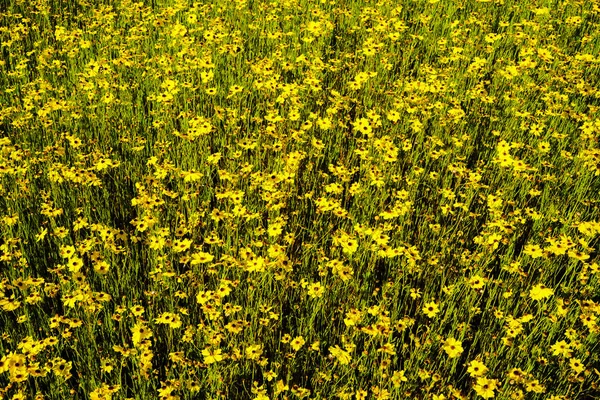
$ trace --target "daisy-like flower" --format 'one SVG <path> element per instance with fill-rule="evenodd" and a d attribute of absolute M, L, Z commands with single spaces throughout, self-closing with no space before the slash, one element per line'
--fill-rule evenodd
<path fill-rule="evenodd" d="M 525 389 L 528 392 L 540 393 L 544 393 L 546 389 L 544 385 L 540 384 L 539 380 L 538 379 L 534 379 L 526 382 Z"/>
<path fill-rule="evenodd" d="M 478 275 L 475 275 L 468 280 L 468 283 L 472 288 L 477 290 L 483 288 L 485 285 L 485 278 L 482 277 Z"/>
<path fill-rule="evenodd" d="M 284 334 L 281 339 L 281 342 L 285 344 L 285 343 L 289 343 L 291 340 L 291 336 L 288 334 Z"/>
<path fill-rule="evenodd" d="M 578 374 L 579 374 L 585 370 L 585 367 L 579 359 L 575 358 L 571 358 L 569 361 L 570 366 L 575 373 Z"/>
<path fill-rule="evenodd" d="M 522 370 L 518 368 L 513 368 L 508 371 L 508 376 L 510 380 L 509 383 L 521 383 L 526 376 L 527 374 Z"/>
<path fill-rule="evenodd" d="M 321 284 L 318 282 L 313 284 L 309 285 L 308 293 L 310 297 L 315 298 L 321 298 L 325 291 Z"/>
<path fill-rule="evenodd" d="M 76 273 L 81 269 L 83 265 L 83 261 L 81 258 L 77 257 L 73 257 L 68 261 L 67 265 L 70 272 Z"/>
<path fill-rule="evenodd" d="M 61 246 L 60 251 L 60 253 L 61 257 L 66 258 L 70 258 L 74 255 L 76 251 L 74 246 L 68 245 L 66 246 Z"/>
<path fill-rule="evenodd" d="M 539 245 L 535 245 L 529 244 L 524 247 L 523 253 L 532 257 L 533 258 L 538 258 L 543 256 L 543 250 Z"/>
<path fill-rule="evenodd" d="M 476 383 L 473 388 L 478 395 L 486 399 L 495 397 L 495 393 L 494 391 L 497 387 L 498 381 L 494 379 L 490 379 L 483 377 L 478 377 Z"/>
<path fill-rule="evenodd" d="M 298 351 L 305 343 L 305 341 L 303 337 L 301 336 L 299 336 L 295 338 L 290 342 L 291 347 L 295 350 L 293 351 Z"/>
<path fill-rule="evenodd" d="M 570 343 L 569 345 L 565 340 L 562 340 L 557 342 L 551 346 L 552 354 L 556 356 L 559 356 L 570 357 L 571 353 Z"/>
<path fill-rule="evenodd" d="M 222 354 L 222 350 L 220 349 L 214 349 L 216 350 L 209 349 L 205 349 L 201 351 L 204 358 L 204 362 L 207 364 L 212 364 L 223 360 L 225 358 Z"/>
<path fill-rule="evenodd" d="M 254 360 L 259 358 L 262 354 L 262 347 L 259 343 L 259 345 L 252 345 L 247 347 L 246 350 L 246 354 L 248 358 Z"/>
<path fill-rule="evenodd" d="M 135 347 L 143 341 L 152 337 L 153 335 L 152 331 L 143 324 L 141 323 L 136 323 L 134 327 L 132 329 L 131 327 L 132 335 L 132 340 Z"/>
<path fill-rule="evenodd" d="M 538 284 L 531 289 L 529 295 L 531 299 L 537 301 L 548 298 L 549 297 L 553 295 L 554 293 L 553 289 L 549 288 L 542 284 Z"/>
<path fill-rule="evenodd" d="M 335 357 L 340 364 L 345 365 L 349 364 L 349 363 L 351 359 L 350 353 L 342 349 L 337 345 L 334 347 L 329 347 L 329 350 L 332 356 Z"/>
<path fill-rule="evenodd" d="M 435 317 L 438 312 L 439 312 L 439 308 L 436 302 L 434 301 L 430 301 L 432 302 L 425 303 L 422 310 L 424 314 L 431 318 Z"/>
<path fill-rule="evenodd" d="M 460 356 L 460 355 L 463 351 L 462 343 L 459 341 L 453 338 L 448 338 L 445 342 L 443 348 L 450 358 L 454 358 Z"/>
<path fill-rule="evenodd" d="M 488 370 L 488 368 L 481 362 L 477 360 L 472 360 L 469 364 L 467 371 L 471 377 L 480 377 L 484 375 Z"/>
<path fill-rule="evenodd" d="M 409 380 L 405 377 L 405 371 L 403 370 L 399 370 L 401 371 L 395 371 L 392 376 L 391 379 L 394 387 L 400 387 L 401 382 L 405 382 Z"/>
<path fill-rule="evenodd" d="M 211 262 L 214 258 L 211 254 L 200 251 L 193 254 L 192 253 L 190 265 L 194 265 Z"/>

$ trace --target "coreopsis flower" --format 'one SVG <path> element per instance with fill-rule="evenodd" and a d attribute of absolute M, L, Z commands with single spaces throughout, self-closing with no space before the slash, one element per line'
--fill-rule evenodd
<path fill-rule="evenodd" d="M 42 228 L 41 230 L 35 237 L 36 242 L 38 242 L 44 239 L 48 232 L 47 228 Z"/>
<path fill-rule="evenodd" d="M 498 385 L 498 381 L 494 379 L 490 379 L 483 377 L 478 377 L 476 383 L 473 388 L 478 395 L 486 399 L 492 398 L 496 395 L 494 391 Z"/>
<path fill-rule="evenodd" d="M 390 393 L 387 389 L 375 387 L 372 387 L 371 389 L 373 393 L 374 399 L 379 400 L 387 400 L 391 398 L 391 394 Z"/>
<path fill-rule="evenodd" d="M 295 350 L 293 351 L 298 351 L 305 343 L 305 341 L 303 337 L 301 336 L 299 336 L 295 338 L 290 342 L 291 347 Z"/>
<path fill-rule="evenodd" d="M 144 307 L 140 305 L 135 305 L 130 308 L 130 310 L 134 316 L 138 317 L 142 315 L 145 311 Z"/>
<path fill-rule="evenodd" d="M 386 116 L 387 116 L 388 120 L 389 120 L 393 123 L 395 123 L 399 120 L 401 116 L 399 112 L 395 110 L 392 110 L 388 112 Z"/>
<path fill-rule="evenodd" d="M 246 270 L 249 272 L 261 272 L 265 270 L 266 266 L 266 262 L 264 258 L 262 257 L 253 257 L 247 260 L 247 266 Z"/>
<path fill-rule="evenodd" d="M 569 364 L 572 370 L 577 374 L 578 374 L 584 371 L 585 369 L 585 367 L 579 359 L 575 358 L 571 358 L 569 361 Z"/>
<path fill-rule="evenodd" d="M 191 257 L 190 265 L 197 265 L 199 264 L 211 262 L 214 258 L 214 256 L 208 253 L 207 253 L 200 251 L 199 252 L 193 253 Z"/>
<path fill-rule="evenodd" d="M 333 127 L 333 123 L 330 118 L 326 118 L 328 117 L 324 118 L 319 118 L 317 121 L 317 125 L 320 129 L 325 130 L 331 129 Z"/>
<path fill-rule="evenodd" d="M 477 290 L 482 288 L 485 286 L 486 280 L 485 278 L 478 275 L 475 275 L 468 279 L 468 283 L 472 288 Z"/>
<path fill-rule="evenodd" d="M 310 285 L 309 285 L 308 289 L 308 293 L 310 297 L 315 298 L 320 298 L 324 294 L 325 290 L 322 285 L 318 282 L 317 282 Z"/>
<path fill-rule="evenodd" d="M 392 375 L 391 380 L 393 384 L 393 386 L 397 388 L 400 386 L 401 382 L 405 382 L 409 380 L 405 377 L 405 373 L 404 369 L 399 371 L 395 371 Z"/>
<path fill-rule="evenodd" d="M 181 327 L 182 324 L 180 316 L 177 314 L 166 312 L 165 312 L 155 319 L 155 322 L 159 324 L 166 324 L 170 326 L 172 328 L 176 328 Z"/>
<path fill-rule="evenodd" d="M 390 355 L 395 355 L 396 353 L 394 344 L 388 342 L 380 347 L 381 348 L 378 348 L 377 352 L 381 352 L 386 353 Z"/>
<path fill-rule="evenodd" d="M 524 247 L 523 253 L 532 257 L 533 258 L 538 258 L 543 256 L 543 249 L 538 245 L 533 245 L 529 244 Z"/>
<path fill-rule="evenodd" d="M 67 246 L 61 246 L 60 251 L 60 253 L 61 257 L 66 258 L 70 258 L 74 255 L 76 251 L 75 247 L 70 245 L 65 245 Z"/>
<path fill-rule="evenodd" d="M 332 346 L 328 348 L 332 356 L 335 357 L 340 364 L 345 365 L 349 364 L 349 363 L 351 359 L 350 353 L 342 349 L 337 345 L 336 346 Z"/>
<path fill-rule="evenodd" d="M 511 381 L 508 382 L 511 383 L 521 383 L 526 376 L 527 376 L 526 372 L 521 369 L 517 368 L 513 368 L 508 371 L 508 376 Z"/>
<path fill-rule="evenodd" d="M 204 358 L 204 363 L 208 364 L 212 364 L 223 360 L 225 358 L 222 354 L 222 350 L 220 349 L 205 349 L 201 351 Z"/>
<path fill-rule="evenodd" d="M 432 302 L 425 303 L 423 307 L 423 313 L 429 317 L 429 318 L 433 318 L 439 312 L 439 308 L 436 302 L 434 301 L 430 301 Z"/>
<path fill-rule="evenodd" d="M 134 346 L 136 346 L 146 339 L 148 339 L 153 336 L 153 334 L 151 330 L 142 323 L 136 323 L 132 329 L 131 328 L 132 334 L 132 339 Z"/>
<path fill-rule="evenodd" d="M 289 343 L 291 340 L 291 335 L 287 334 L 284 334 L 281 338 L 281 343 Z"/>
<path fill-rule="evenodd" d="M 190 239 L 175 239 L 173 242 L 173 252 L 177 253 L 185 251 L 190 248 L 192 244 L 192 240 Z"/>
<path fill-rule="evenodd" d="M 548 297 L 552 296 L 554 292 L 553 289 L 549 288 L 542 284 L 538 284 L 531 289 L 529 295 L 531 299 L 537 301 L 548 298 Z"/>
<path fill-rule="evenodd" d="M 370 122 L 368 118 L 359 118 L 353 123 L 354 127 L 354 130 L 362 133 L 366 135 L 370 135 L 372 132 L 372 128 L 370 124 Z"/>
<path fill-rule="evenodd" d="M 450 358 L 454 358 L 460 356 L 460 355 L 463 351 L 464 350 L 461 342 L 453 338 L 449 338 L 444 342 L 444 346 L 443 348 Z"/>
<path fill-rule="evenodd" d="M 70 272 L 77 273 L 83 266 L 83 260 L 79 257 L 74 256 L 69 259 L 67 263 L 67 266 Z"/>
<path fill-rule="evenodd" d="M 197 294 L 196 299 L 197 303 L 201 304 L 205 304 L 213 298 L 214 292 L 210 290 L 206 291 L 201 291 Z"/>
<path fill-rule="evenodd" d="M 544 385 L 540 384 L 539 380 L 537 379 L 527 380 L 525 387 L 525 390 L 528 392 L 540 393 L 544 393 L 546 389 Z"/>
<path fill-rule="evenodd" d="M 247 347 L 246 350 L 246 354 L 248 358 L 253 360 L 257 359 L 261 356 L 262 352 L 262 347 L 259 343 L 258 345 L 252 345 Z"/>
<path fill-rule="evenodd" d="M 597 330 L 597 316 L 590 312 L 585 312 L 581 314 L 579 318 L 583 324 L 585 326 L 591 331 Z"/>
<path fill-rule="evenodd" d="M 368 392 L 367 391 L 362 389 L 358 389 L 355 394 L 355 396 L 356 400 L 364 400 L 367 398 L 368 394 Z"/>
<path fill-rule="evenodd" d="M 488 368 L 483 363 L 478 360 L 474 360 L 469 363 L 469 366 L 467 370 L 467 371 L 471 377 L 479 377 L 485 375 L 485 374 L 488 370 Z"/>
<path fill-rule="evenodd" d="M 564 340 L 562 340 L 557 342 L 551 346 L 552 354 L 556 356 L 560 356 L 569 357 L 571 356 L 571 351 L 570 344 L 569 344 Z"/>
<path fill-rule="evenodd" d="M 103 260 L 94 263 L 94 271 L 99 274 L 102 275 L 107 275 L 110 270 L 110 264 Z"/>

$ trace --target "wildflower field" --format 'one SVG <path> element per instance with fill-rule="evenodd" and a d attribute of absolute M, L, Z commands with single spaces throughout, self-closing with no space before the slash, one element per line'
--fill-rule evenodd
<path fill-rule="evenodd" d="M 444 0 L 175 0 L 0 0 L 0 399 L 257 399 L 374 399 L 600 399 L 600 1 Z"/>

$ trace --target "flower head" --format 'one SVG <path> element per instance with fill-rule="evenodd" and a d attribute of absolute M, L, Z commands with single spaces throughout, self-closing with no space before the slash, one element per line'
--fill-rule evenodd
<path fill-rule="evenodd" d="M 460 356 L 460 355 L 463 351 L 462 343 L 459 341 L 453 338 L 448 338 L 445 342 L 443 347 L 444 351 L 448 354 L 450 358 L 454 358 Z"/>

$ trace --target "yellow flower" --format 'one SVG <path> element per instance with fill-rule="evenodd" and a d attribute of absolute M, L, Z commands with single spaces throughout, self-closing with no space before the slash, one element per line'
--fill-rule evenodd
<path fill-rule="evenodd" d="M 469 363 L 469 367 L 467 371 L 471 377 L 479 377 L 485 375 L 485 374 L 488 370 L 488 368 L 481 362 L 477 360 L 474 360 Z"/>
<path fill-rule="evenodd" d="M 575 358 L 571 358 L 569 362 L 570 366 L 577 375 L 585 370 L 585 366 L 583 365 L 579 359 Z"/>
<path fill-rule="evenodd" d="M 293 351 L 298 351 L 305 343 L 305 341 L 302 336 L 299 336 L 295 338 L 290 342 L 291 347 L 295 350 Z"/>
<path fill-rule="evenodd" d="M 553 289 L 545 287 L 543 284 L 538 284 L 531 289 L 529 295 L 532 300 L 534 300 L 538 301 L 549 297 L 552 296 L 554 292 Z"/>
<path fill-rule="evenodd" d="M 246 270 L 249 272 L 261 272 L 265 270 L 265 259 L 262 257 L 254 257 L 247 260 L 247 266 Z"/>
<path fill-rule="evenodd" d="M 332 347 L 334 346 L 329 347 L 329 350 L 332 356 L 335 357 L 340 364 L 345 365 L 349 364 L 349 363 L 351 359 L 350 353 L 341 349 L 337 344 L 336 346 Z"/>
<path fill-rule="evenodd" d="M 74 255 L 76 251 L 75 247 L 70 245 L 65 245 L 67 246 L 61 246 L 60 249 L 60 253 L 61 257 L 65 258 L 69 258 L 73 256 Z"/>
<path fill-rule="evenodd" d="M 204 358 L 204 362 L 207 364 L 210 364 L 221 361 L 225 358 L 222 354 L 222 350 L 220 349 L 213 350 L 209 349 L 205 349 L 201 351 Z"/>
<path fill-rule="evenodd" d="M 172 328 L 177 328 L 181 327 L 182 324 L 180 316 L 177 314 L 166 312 L 165 312 L 155 319 L 155 322 L 161 324 L 167 324 Z"/>
<path fill-rule="evenodd" d="M 369 393 L 365 390 L 360 389 L 356 391 L 355 396 L 356 400 L 364 400 L 367 398 L 368 394 Z"/>
<path fill-rule="evenodd" d="M 543 256 L 543 249 L 538 245 L 525 245 L 524 248 L 523 253 L 528 255 L 532 257 L 533 258 L 538 258 Z"/>
<path fill-rule="evenodd" d="M 190 248 L 192 244 L 192 240 L 190 239 L 177 239 L 173 241 L 173 252 L 177 253 L 185 251 Z"/>
<path fill-rule="evenodd" d="M 423 311 L 429 318 L 433 318 L 439 312 L 439 308 L 436 302 L 434 301 L 430 301 L 432 302 L 426 303 L 423 307 Z"/>
<path fill-rule="evenodd" d="M 266 379 L 270 382 L 271 381 L 275 378 L 277 377 L 277 373 L 273 372 L 275 371 L 269 370 L 271 371 L 268 371 L 263 374 Z"/>
<path fill-rule="evenodd" d="M 386 116 L 387 116 L 388 120 L 389 120 L 394 123 L 396 123 L 400 118 L 401 117 L 399 112 L 394 110 L 392 110 L 388 112 Z"/>
<path fill-rule="evenodd" d="M 521 383 L 526 375 L 525 371 L 522 370 L 518 368 L 513 368 L 508 371 L 508 376 L 510 380 L 512 380 L 517 383 Z"/>
<path fill-rule="evenodd" d="M 330 118 L 319 118 L 317 121 L 317 125 L 320 129 L 325 130 L 327 130 L 333 127 L 333 123 Z"/>
<path fill-rule="evenodd" d="M 202 304 L 204 304 L 211 300 L 213 298 L 214 292 L 209 290 L 210 291 L 200 291 L 197 295 L 196 297 L 197 303 Z"/>
<path fill-rule="evenodd" d="M 142 315 L 145 311 L 144 307 L 140 305 L 135 305 L 130 308 L 130 310 L 134 316 L 138 317 Z"/>
<path fill-rule="evenodd" d="M 369 120 L 366 118 L 359 118 L 353 123 L 355 132 L 356 131 L 358 131 L 366 135 L 367 135 L 371 134 L 372 130 Z"/>
<path fill-rule="evenodd" d="M 544 393 L 545 391 L 545 386 L 541 385 L 537 379 L 535 379 L 527 382 L 526 383 L 525 389 L 527 392 Z"/>
<path fill-rule="evenodd" d="M 281 339 L 281 342 L 285 344 L 285 343 L 289 343 L 291 340 L 291 336 L 288 334 L 284 334 Z"/>
<path fill-rule="evenodd" d="M 391 343 L 387 343 L 378 348 L 377 352 L 381 352 L 386 353 L 391 355 L 395 355 L 396 353 L 394 345 Z"/>
<path fill-rule="evenodd" d="M 462 343 L 459 341 L 453 338 L 448 338 L 445 342 L 443 347 L 444 351 L 448 354 L 450 358 L 454 358 L 460 356 L 460 355 L 463 351 Z"/>
<path fill-rule="evenodd" d="M 399 371 L 395 371 L 392 376 L 391 379 L 394 387 L 398 388 L 399 387 L 401 382 L 405 382 L 409 380 L 405 377 L 405 373 L 404 369 Z"/>
<path fill-rule="evenodd" d="M 485 285 L 485 278 L 478 275 L 475 275 L 468 280 L 468 284 L 474 289 L 480 289 L 484 287 Z"/>
<path fill-rule="evenodd" d="M 315 298 L 319 298 L 323 295 L 325 290 L 319 282 L 312 284 L 309 286 L 308 293 L 310 297 Z"/>
<path fill-rule="evenodd" d="M 211 262 L 214 258 L 211 254 L 200 251 L 193 254 L 192 253 L 190 265 L 196 265 L 198 264 Z"/>
<path fill-rule="evenodd" d="M 562 340 L 555 343 L 555 344 L 551 346 L 552 354 L 556 356 L 560 356 L 561 355 L 565 357 L 570 357 L 571 353 L 570 345 L 564 340 Z"/>
<path fill-rule="evenodd" d="M 132 340 L 135 347 L 143 341 L 150 338 L 153 334 L 151 330 L 144 325 L 140 323 L 138 323 L 131 329 L 132 331 Z"/>
<path fill-rule="evenodd" d="M 81 258 L 77 257 L 72 257 L 67 263 L 69 271 L 76 273 L 81 269 L 83 265 L 83 261 Z"/>
<path fill-rule="evenodd" d="M 102 260 L 95 263 L 94 262 L 94 267 L 93 267 L 95 272 L 101 275 L 105 275 L 109 272 L 110 268 L 110 264 L 105 261 Z"/>
<path fill-rule="evenodd" d="M 35 236 L 36 242 L 38 242 L 44 239 L 44 238 L 47 234 L 48 230 L 46 228 L 42 228 L 40 232 L 40 233 Z"/>
<path fill-rule="evenodd" d="M 494 391 L 497 387 L 498 381 L 494 379 L 488 379 L 484 377 L 478 377 L 476 383 L 473 388 L 478 395 L 486 399 L 489 398 L 493 398 L 495 395 Z"/>
<path fill-rule="evenodd" d="M 262 352 L 262 346 L 260 345 L 251 345 L 253 346 L 248 346 L 246 349 L 246 354 L 248 358 L 253 360 L 257 359 L 261 356 Z"/>
<path fill-rule="evenodd" d="M 289 386 L 284 383 L 283 380 L 280 380 L 276 383 L 274 392 L 275 394 L 276 395 L 282 392 L 289 390 Z"/>

